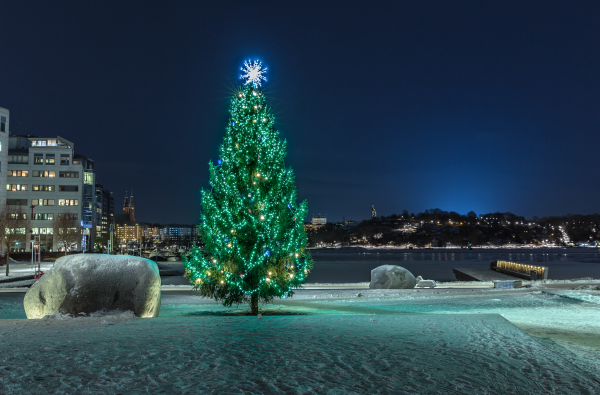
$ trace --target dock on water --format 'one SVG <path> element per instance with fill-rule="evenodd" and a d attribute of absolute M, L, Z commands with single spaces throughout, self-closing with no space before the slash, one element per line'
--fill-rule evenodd
<path fill-rule="evenodd" d="M 452 268 L 458 281 L 514 281 L 518 279 L 533 280 L 544 280 L 548 279 L 549 267 L 527 264 L 497 260 L 491 260 L 489 269 L 467 268 Z"/>
<path fill-rule="evenodd" d="M 502 273 L 492 270 L 488 269 L 466 268 L 453 268 L 453 271 L 458 281 L 483 281 L 506 280 L 521 280 L 518 277 Z"/>

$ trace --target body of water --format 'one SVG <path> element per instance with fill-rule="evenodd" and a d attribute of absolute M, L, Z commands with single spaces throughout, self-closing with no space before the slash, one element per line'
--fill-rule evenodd
<path fill-rule="evenodd" d="M 489 268 L 490 260 L 502 260 L 549 267 L 549 279 L 569 279 L 585 277 L 600 279 L 600 250 L 590 248 L 522 249 L 427 249 L 417 250 L 395 249 L 342 248 L 344 249 L 331 249 L 311 250 L 315 264 L 307 279 L 306 283 L 326 283 L 369 282 L 371 270 L 382 265 L 398 265 L 404 267 L 417 276 L 438 281 L 456 281 L 452 268 Z"/>

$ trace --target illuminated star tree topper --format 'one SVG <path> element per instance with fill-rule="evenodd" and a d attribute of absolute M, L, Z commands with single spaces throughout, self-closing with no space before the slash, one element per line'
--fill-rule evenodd
<path fill-rule="evenodd" d="M 266 81 L 264 74 L 268 68 L 263 68 L 262 63 L 256 59 L 254 62 L 246 61 L 244 62 L 244 66 L 240 69 L 245 73 L 239 77 L 246 80 L 245 85 L 252 84 L 256 88 L 261 87 L 261 81 Z"/>

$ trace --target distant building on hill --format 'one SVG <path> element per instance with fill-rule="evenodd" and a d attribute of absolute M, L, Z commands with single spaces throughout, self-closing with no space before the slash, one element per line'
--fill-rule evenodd
<path fill-rule="evenodd" d="M 376 211 L 374 207 L 374 205 L 372 205 L 371 216 L 372 218 L 376 218 L 377 216 Z"/>
<path fill-rule="evenodd" d="M 312 219 L 312 223 L 313 227 L 317 226 L 321 226 L 326 225 L 327 221 L 327 219 L 325 216 L 319 215 L 317 216 L 313 216 Z"/>

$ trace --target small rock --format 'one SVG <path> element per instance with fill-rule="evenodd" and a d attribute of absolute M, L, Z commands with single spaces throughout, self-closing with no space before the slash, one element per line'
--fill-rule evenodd
<path fill-rule="evenodd" d="M 263 318 L 262 314 L 259 313 L 257 316 L 258 319 L 262 319 Z"/>
<path fill-rule="evenodd" d="M 416 284 L 415 288 L 426 288 L 424 287 L 431 288 L 435 288 L 436 286 L 436 282 L 433 280 L 421 280 Z"/>
<path fill-rule="evenodd" d="M 364 296 L 361 294 L 363 293 L 359 293 L 355 296 L 360 297 Z"/>

